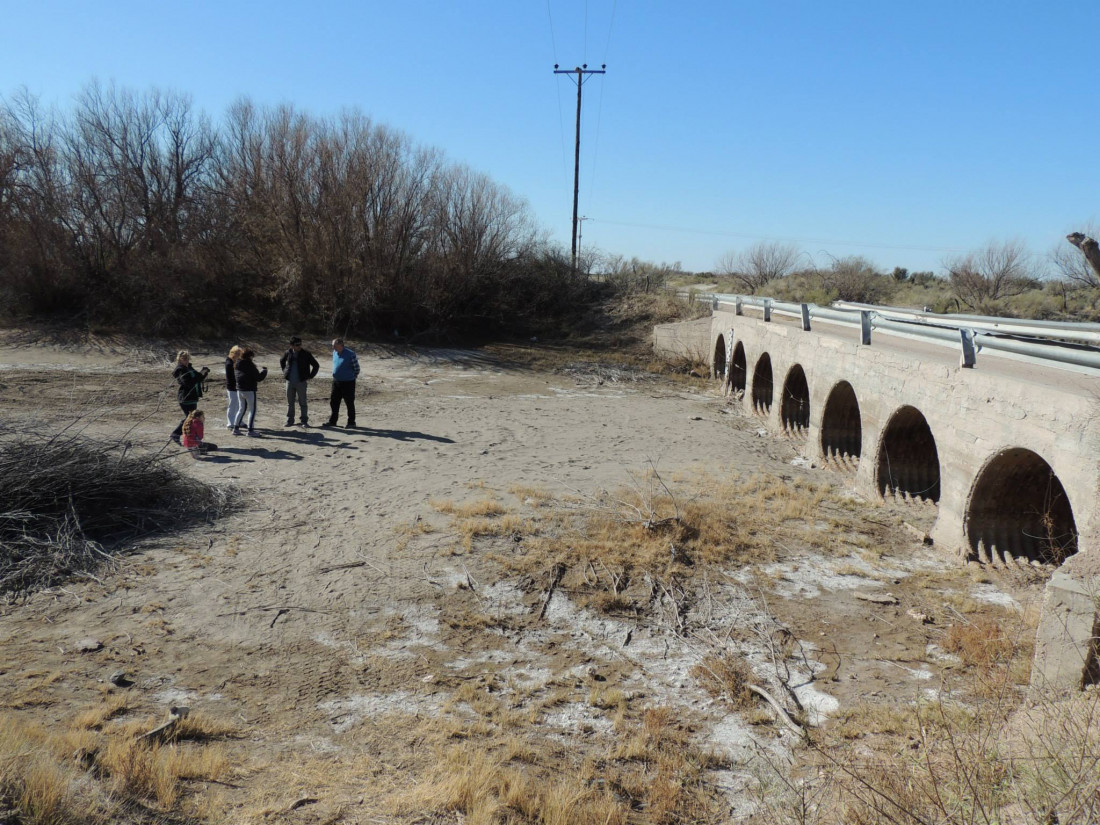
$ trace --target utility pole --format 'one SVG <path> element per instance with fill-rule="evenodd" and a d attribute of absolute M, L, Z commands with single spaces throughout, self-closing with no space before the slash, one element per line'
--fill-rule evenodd
<path fill-rule="evenodd" d="M 578 224 L 577 233 L 577 241 L 576 258 L 579 259 L 581 254 L 583 231 L 583 222 L 589 219 L 587 216 L 579 216 L 577 219 Z M 574 261 L 574 269 L 576 269 L 576 261 Z"/>
<path fill-rule="evenodd" d="M 601 64 L 601 70 L 588 70 L 586 63 L 571 70 L 560 70 L 558 64 L 554 64 L 554 73 L 575 75 L 574 81 L 577 86 L 577 101 L 574 186 L 572 220 L 572 268 L 575 273 L 577 266 L 578 244 L 578 210 L 580 143 L 582 91 L 583 84 L 592 74 L 606 74 L 606 64 Z"/>

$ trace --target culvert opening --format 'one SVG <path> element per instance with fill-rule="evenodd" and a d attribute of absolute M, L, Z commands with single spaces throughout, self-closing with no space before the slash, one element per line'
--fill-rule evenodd
<path fill-rule="evenodd" d="M 746 389 L 747 379 L 747 362 L 744 347 L 741 342 L 737 342 L 733 351 L 730 379 L 730 385 L 733 392 L 743 395 Z"/>
<path fill-rule="evenodd" d="M 883 434 L 879 454 L 877 480 L 880 494 L 916 498 L 938 503 L 940 496 L 940 471 L 936 444 L 927 421 L 920 411 L 909 405 L 898 410 L 891 418 Z"/>
<path fill-rule="evenodd" d="M 716 341 L 713 358 L 713 377 L 719 379 L 724 379 L 726 372 L 726 343 L 723 335 L 719 335 Z"/>
<path fill-rule="evenodd" d="M 754 372 L 752 387 L 752 399 L 754 411 L 765 416 L 770 412 L 773 396 L 773 380 L 770 356 L 765 352 L 757 362 Z"/>
<path fill-rule="evenodd" d="M 1023 448 L 1014 448 L 1001 453 L 988 463 L 976 479 L 967 513 L 966 529 L 972 556 L 984 560 L 1008 561 L 1017 560 L 1057 565 L 1077 551 L 1077 529 L 1066 491 L 1048 463 L 1033 451 Z"/>
<path fill-rule="evenodd" d="M 810 397 L 808 384 L 805 373 L 802 367 L 796 364 L 789 371 L 784 383 L 780 410 L 783 427 L 789 434 L 803 435 L 809 427 L 810 421 Z"/>
<path fill-rule="evenodd" d="M 822 418 L 821 443 L 823 454 L 827 460 L 844 465 L 849 464 L 857 467 L 861 455 L 862 437 L 861 417 L 857 397 L 851 384 L 846 381 L 840 381 L 831 391 L 825 405 Z"/>

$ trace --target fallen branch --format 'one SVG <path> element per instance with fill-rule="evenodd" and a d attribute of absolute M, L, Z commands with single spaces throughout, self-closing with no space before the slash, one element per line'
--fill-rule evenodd
<path fill-rule="evenodd" d="M 789 729 L 803 737 L 807 737 L 807 732 L 805 728 L 796 723 L 783 707 L 766 691 L 762 688 L 752 683 L 745 685 L 749 690 L 755 693 L 767 701 L 776 711 L 779 717 Z"/>
<path fill-rule="evenodd" d="M 565 564 L 554 564 L 552 580 L 548 588 L 541 608 L 537 619 L 542 621 L 553 595 L 554 591 L 563 577 L 566 570 Z"/>

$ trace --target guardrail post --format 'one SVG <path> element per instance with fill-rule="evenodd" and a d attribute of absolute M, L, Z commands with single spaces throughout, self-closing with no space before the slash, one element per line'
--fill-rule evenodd
<path fill-rule="evenodd" d="M 717 296 L 713 296 L 712 299 L 712 311 L 717 311 L 719 304 L 719 300 Z"/>
<path fill-rule="evenodd" d="M 742 299 L 739 295 L 735 300 L 735 315 L 739 316 L 743 315 L 743 303 Z"/>
<path fill-rule="evenodd" d="M 861 337 L 861 343 L 864 345 L 871 345 L 871 312 L 866 310 L 860 310 Z"/>
<path fill-rule="evenodd" d="M 766 322 L 771 322 L 771 317 L 772 303 L 771 299 L 765 299 L 763 305 L 763 320 Z"/>
<path fill-rule="evenodd" d="M 959 329 L 962 353 L 960 359 L 960 367 L 967 368 L 973 368 L 976 363 L 976 350 L 974 340 L 974 331 L 967 329 Z"/>
<path fill-rule="evenodd" d="M 801 303 L 802 327 L 803 331 L 811 331 L 809 305 L 806 303 Z"/>

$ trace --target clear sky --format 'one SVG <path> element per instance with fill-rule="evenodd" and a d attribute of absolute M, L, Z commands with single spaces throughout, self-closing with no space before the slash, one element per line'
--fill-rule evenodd
<path fill-rule="evenodd" d="M 768 238 L 794 241 L 820 266 L 831 256 L 863 254 L 883 268 L 938 269 L 946 256 L 1015 238 L 1043 256 L 1069 231 L 1100 222 L 1100 2 L 1042 0 L 786 0 L 411 0 L 318 2 L 5 0 L 0 25 L 0 95 L 25 87 L 48 104 L 65 107 L 92 78 L 140 91 L 156 86 L 186 93 L 216 120 L 239 95 L 270 104 L 289 102 L 320 116 L 354 107 L 504 184 L 529 202 L 540 224 L 568 247 L 572 204 L 575 84 L 552 69 L 607 63 L 607 75 L 592 77 L 584 86 L 580 212 L 584 247 L 707 271 L 722 254 Z"/>

